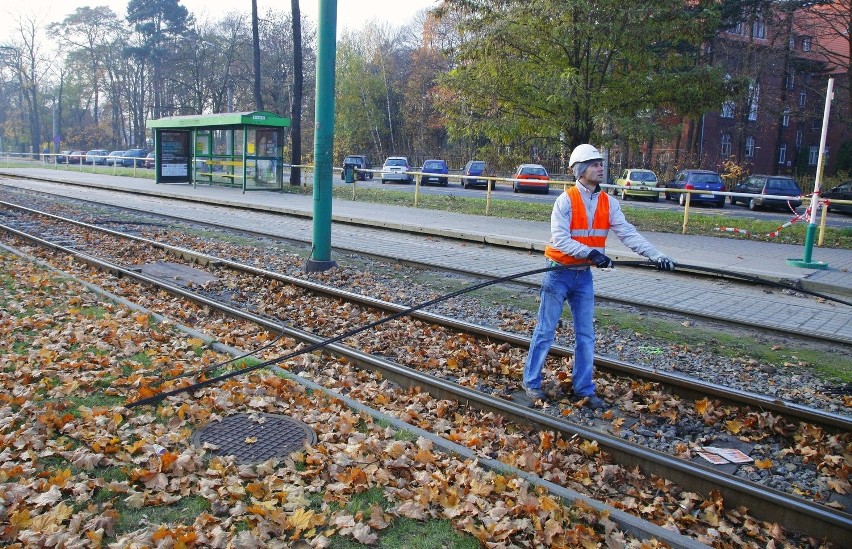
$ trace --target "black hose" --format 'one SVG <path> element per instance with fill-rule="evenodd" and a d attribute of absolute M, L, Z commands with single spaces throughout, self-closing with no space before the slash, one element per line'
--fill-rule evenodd
<path fill-rule="evenodd" d="M 781 282 L 742 273 L 735 273 L 721 269 L 701 266 L 676 263 L 676 269 L 703 272 L 713 274 L 728 279 L 747 281 L 762 285 L 776 287 L 802 293 L 823 299 L 843 304 L 848 306 L 852 306 L 852 302 L 810 290 L 802 288 L 790 283 Z M 614 262 L 616 266 L 627 266 L 647 268 L 656 268 L 655 264 L 644 260 L 621 260 Z"/>
<path fill-rule="evenodd" d="M 493 279 L 460 289 L 398 312 L 355 329 L 319 342 L 311 344 L 301 349 L 288 354 L 183 387 L 151 396 L 130 403 L 125 407 L 129 408 L 156 403 L 168 397 L 187 392 L 266 367 L 275 365 L 295 357 L 327 346 L 339 341 L 427 307 L 482 288 L 528 276 L 565 268 L 560 266 L 535 269 Z M 798 288 L 792 285 L 773 281 L 754 276 L 727 273 L 723 270 L 691 265 L 678 264 L 679 268 L 741 278 L 748 281 L 771 285 L 806 293 L 852 306 L 852 303 Z M 615 261 L 615 265 L 649 268 L 656 268 L 656 264 L 641 260 Z"/>
<path fill-rule="evenodd" d="M 163 379 L 160 381 L 167 382 L 187 377 L 199 375 L 213 371 L 243 359 L 254 355 L 267 349 L 274 345 L 284 337 L 285 331 L 283 330 L 272 340 L 256 349 L 246 352 L 242 354 L 205 367 L 199 370 L 192 370 L 178 375 Z"/>
<path fill-rule="evenodd" d="M 324 347 L 367 330 L 404 316 L 421 309 L 478 289 L 524 277 L 559 269 L 565 267 L 546 267 L 505 276 L 463 288 L 393 314 L 358 328 L 319 342 L 311 344 L 297 351 L 244 368 L 230 372 L 180 388 L 141 399 L 137 401 L 127 404 L 127 408 L 131 408 L 158 402 L 168 397 L 200 388 L 246 373 L 277 364 L 295 357 Z"/>

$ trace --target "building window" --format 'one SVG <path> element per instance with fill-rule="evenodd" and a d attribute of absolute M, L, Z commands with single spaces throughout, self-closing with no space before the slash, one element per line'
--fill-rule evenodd
<path fill-rule="evenodd" d="M 789 49 L 791 50 L 795 50 L 796 48 L 796 37 L 794 36 L 790 36 L 788 44 Z"/>
<path fill-rule="evenodd" d="M 799 95 L 799 107 L 805 107 L 806 103 L 806 93 L 805 91 L 801 91 Z"/>
<path fill-rule="evenodd" d="M 821 128 L 821 120 L 818 118 L 814 117 L 812 120 L 811 130 L 817 130 Z"/>
<path fill-rule="evenodd" d="M 733 118 L 734 116 L 735 102 L 728 100 L 723 103 L 720 115 L 721 118 Z"/>
<path fill-rule="evenodd" d="M 803 139 L 803 135 L 802 131 L 797 131 L 795 135 L 795 146 L 797 149 L 801 148 Z"/>
<path fill-rule="evenodd" d="M 753 158 L 755 153 L 755 141 L 752 136 L 748 136 L 745 141 L 745 155 L 749 158 Z"/>
<path fill-rule="evenodd" d="M 728 132 L 722 135 L 721 142 L 721 156 L 723 159 L 727 158 L 731 156 L 731 145 L 732 141 L 731 136 Z"/>
<path fill-rule="evenodd" d="M 743 28 L 743 22 L 739 22 L 729 29 L 729 33 L 733 34 L 738 35 L 742 34 Z"/>
<path fill-rule="evenodd" d="M 748 119 L 751 121 L 756 121 L 757 119 L 758 104 L 760 89 L 759 83 L 755 82 L 751 82 L 749 86 L 749 112 Z"/>
<path fill-rule="evenodd" d="M 809 147 L 808 164 L 810 166 L 814 166 L 817 164 L 818 156 L 818 147 L 813 145 Z"/>
<path fill-rule="evenodd" d="M 785 77 L 785 85 L 786 89 L 790 90 L 794 89 L 795 81 L 795 73 L 790 72 L 792 73 L 788 73 Z"/>
<path fill-rule="evenodd" d="M 789 126 L 790 118 L 789 110 L 785 110 L 782 116 L 782 125 L 783 127 L 787 127 Z"/>
<path fill-rule="evenodd" d="M 765 23 L 761 20 L 757 20 L 753 22 L 752 33 L 752 37 L 760 39 L 765 39 L 766 35 L 766 28 Z"/>
<path fill-rule="evenodd" d="M 808 36 L 806 36 L 802 38 L 802 51 L 807 52 L 811 51 L 812 42 L 812 38 Z"/>
<path fill-rule="evenodd" d="M 782 165 L 786 163 L 786 151 L 787 147 L 786 143 L 781 143 L 779 149 L 779 153 L 778 164 Z"/>

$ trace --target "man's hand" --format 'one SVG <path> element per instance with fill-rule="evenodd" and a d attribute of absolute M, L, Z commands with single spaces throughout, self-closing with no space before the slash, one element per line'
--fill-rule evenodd
<path fill-rule="evenodd" d="M 612 260 L 607 256 L 597 250 L 592 250 L 586 258 L 591 261 L 599 268 L 613 268 L 614 264 Z"/>
<path fill-rule="evenodd" d="M 660 256 L 655 262 L 658 270 L 665 271 L 675 271 L 675 263 L 672 259 L 667 256 Z"/>

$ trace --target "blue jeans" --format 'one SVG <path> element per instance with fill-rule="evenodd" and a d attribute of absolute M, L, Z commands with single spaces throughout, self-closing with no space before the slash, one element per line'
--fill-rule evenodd
<path fill-rule="evenodd" d="M 595 395 L 595 385 L 593 381 L 594 335 L 594 300 L 593 277 L 590 267 L 580 269 L 562 269 L 546 272 L 543 276 L 540 294 L 541 301 L 536 324 L 531 340 L 529 353 L 524 367 L 523 382 L 525 388 L 541 388 L 543 365 L 554 340 L 556 328 L 562 312 L 563 304 L 567 299 L 572 314 L 575 337 L 574 362 L 572 380 L 574 394 L 581 397 Z"/>

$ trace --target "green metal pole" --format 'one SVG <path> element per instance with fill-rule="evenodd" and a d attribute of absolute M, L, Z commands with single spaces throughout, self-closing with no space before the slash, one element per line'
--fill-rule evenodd
<path fill-rule="evenodd" d="M 824 270 L 828 268 L 828 263 L 812 260 L 812 255 L 816 225 L 816 216 L 820 203 L 820 188 L 825 161 L 825 150 L 831 103 L 833 95 L 834 78 L 829 78 L 827 87 L 817 168 L 816 173 L 814 190 L 809 212 L 808 225 L 805 237 L 805 245 L 802 258 L 792 258 L 787 260 L 787 264 L 796 267 Z"/>
<path fill-rule="evenodd" d="M 306 272 L 324 271 L 336 267 L 336 262 L 331 259 L 331 225 L 333 176 L 332 163 L 335 103 L 334 99 L 335 77 L 337 0 L 319 0 L 318 52 L 317 56 L 315 106 L 314 175 L 314 184 L 313 193 L 314 201 L 311 257 L 305 267 Z"/>

